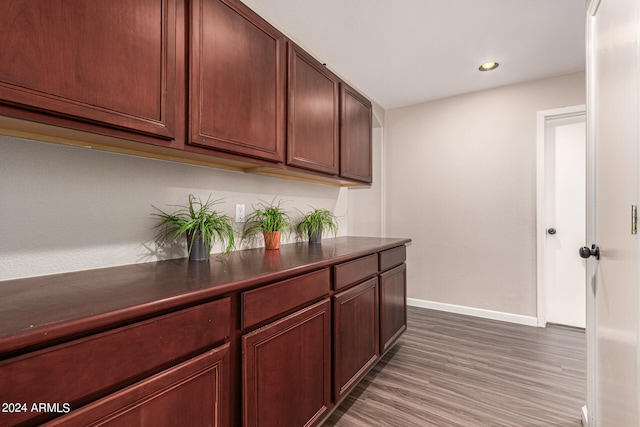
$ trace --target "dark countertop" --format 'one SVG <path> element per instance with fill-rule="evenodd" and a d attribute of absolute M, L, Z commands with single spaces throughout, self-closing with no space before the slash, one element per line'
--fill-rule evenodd
<path fill-rule="evenodd" d="M 62 338 L 71 339 L 77 334 L 100 330 L 106 327 L 129 322 L 180 307 L 294 276 L 365 255 L 409 243 L 410 239 L 400 238 L 339 237 L 331 239 L 323 239 L 322 245 L 310 245 L 306 242 L 281 245 L 280 251 L 267 251 L 263 248 L 235 251 L 224 257 L 213 255 L 209 262 L 190 262 L 184 259 L 129 265 L 0 282 L 0 360 L 39 343 L 53 343 Z"/>

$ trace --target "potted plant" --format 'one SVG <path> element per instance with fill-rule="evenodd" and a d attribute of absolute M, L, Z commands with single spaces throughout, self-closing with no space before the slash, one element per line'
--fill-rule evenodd
<path fill-rule="evenodd" d="M 282 232 L 287 232 L 291 224 L 291 220 L 287 212 L 281 206 L 282 202 L 280 200 L 276 205 L 275 198 L 270 204 L 261 203 L 258 209 L 254 208 L 254 212 L 247 216 L 243 232 L 243 239 L 262 233 L 264 238 L 265 248 L 269 250 L 279 249 L 281 236 Z"/>
<path fill-rule="evenodd" d="M 323 232 L 330 231 L 336 236 L 338 228 L 336 216 L 330 211 L 326 209 L 313 209 L 312 211 L 304 215 L 302 219 L 296 226 L 296 231 L 299 236 L 308 236 L 310 244 L 314 244 L 321 243 Z"/>
<path fill-rule="evenodd" d="M 223 254 L 227 254 L 233 249 L 235 242 L 231 218 L 212 209 L 212 207 L 221 201 L 209 199 L 204 203 L 193 195 L 189 195 L 187 206 L 179 206 L 178 210 L 172 213 L 167 213 L 155 207 L 158 213 L 152 214 L 160 219 L 156 227 L 160 229 L 159 235 L 161 239 L 174 241 L 186 234 L 190 261 L 201 261 L 209 259 L 211 249 L 216 241 L 220 241 L 224 248 Z"/>

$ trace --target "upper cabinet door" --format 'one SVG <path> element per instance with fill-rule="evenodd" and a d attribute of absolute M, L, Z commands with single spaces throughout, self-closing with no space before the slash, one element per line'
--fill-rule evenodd
<path fill-rule="evenodd" d="M 288 123 L 287 164 L 333 175 L 337 175 L 339 166 L 338 136 L 339 104 L 339 79 L 325 67 L 293 43 L 289 42 L 289 88 Z"/>
<path fill-rule="evenodd" d="M 233 0 L 194 0 L 192 10 L 191 36 L 190 107 L 190 144 L 270 161 L 283 162 L 286 126 L 285 109 L 286 85 L 286 41 L 283 35 L 240 2 Z"/>
<path fill-rule="evenodd" d="M 42 113 L 131 131 L 169 140 L 175 138 L 176 6 L 175 0 L 120 0 L 100 1 L 78 0 L 12 0 L 4 2 L 0 20 L 0 50 L 2 58 L 0 69 L 0 103 Z"/>
<path fill-rule="evenodd" d="M 370 101 L 346 84 L 341 83 L 341 128 L 340 139 L 341 143 L 340 176 L 346 178 L 368 183 L 372 183 L 372 106 Z"/>

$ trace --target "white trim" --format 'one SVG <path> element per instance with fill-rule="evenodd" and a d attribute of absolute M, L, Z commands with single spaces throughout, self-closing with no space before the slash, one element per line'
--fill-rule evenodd
<path fill-rule="evenodd" d="M 600 6 L 601 0 L 590 0 L 587 9 L 586 29 L 585 33 L 586 59 L 585 80 L 586 78 L 587 126 L 587 175 L 586 180 L 587 184 L 586 241 L 587 246 L 595 242 L 595 139 L 596 129 L 593 117 L 597 109 L 596 100 L 595 68 L 597 31 L 596 30 L 596 15 Z M 597 427 L 598 411 L 596 393 L 596 318 L 595 289 L 590 280 L 595 279 L 595 262 L 587 263 L 586 297 L 586 351 L 587 355 L 586 372 L 586 404 L 583 410 L 589 413 L 585 427 Z"/>
<path fill-rule="evenodd" d="M 537 112 L 537 132 L 536 155 L 536 179 L 537 215 L 536 235 L 537 249 L 537 326 L 544 327 L 546 322 L 545 297 L 546 299 L 545 286 L 544 261 L 546 228 L 547 224 L 545 216 L 545 136 L 546 122 L 550 120 L 583 116 L 586 122 L 586 109 L 585 104 L 555 109 L 540 111 Z"/>
<path fill-rule="evenodd" d="M 411 298 L 407 298 L 407 305 L 412 306 L 460 314 L 494 320 L 502 321 L 530 326 L 538 326 L 536 317 L 527 316 L 509 313 L 477 308 L 430 301 Z"/>
<path fill-rule="evenodd" d="M 581 422 L 584 427 L 588 427 L 590 426 L 589 421 L 587 407 L 585 404 L 581 409 Z"/>

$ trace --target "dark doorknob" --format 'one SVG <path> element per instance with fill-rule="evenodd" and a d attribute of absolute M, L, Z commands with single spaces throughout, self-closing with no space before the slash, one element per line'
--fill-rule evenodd
<path fill-rule="evenodd" d="M 550 235 L 555 235 L 557 231 L 555 228 L 549 228 L 548 230 L 547 228 L 547 233 Z"/>
<path fill-rule="evenodd" d="M 594 244 L 593 244 L 591 248 L 585 247 L 587 246 L 579 248 L 579 253 L 581 257 L 586 259 L 590 257 L 590 256 L 594 256 L 598 261 L 600 257 L 600 252 L 599 247 Z"/>

